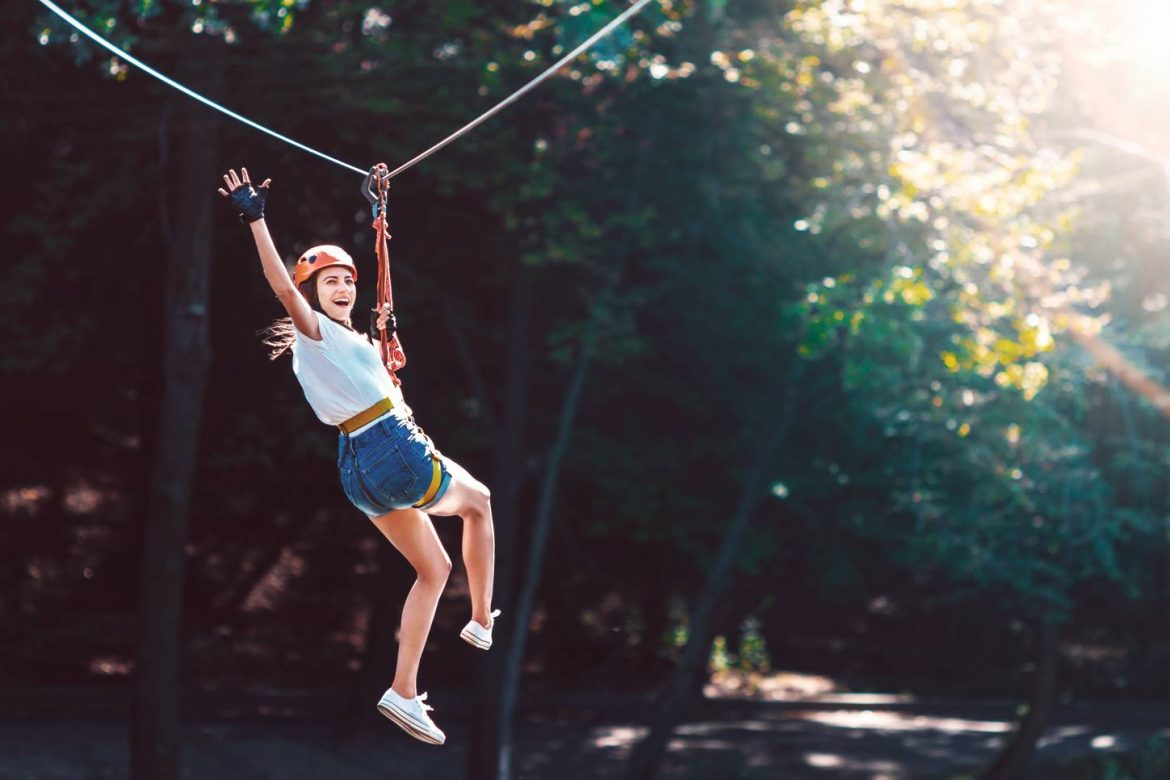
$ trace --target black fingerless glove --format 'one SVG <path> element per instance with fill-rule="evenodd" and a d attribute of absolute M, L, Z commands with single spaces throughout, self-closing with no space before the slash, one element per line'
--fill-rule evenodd
<path fill-rule="evenodd" d="M 264 207 L 269 188 L 265 185 L 256 186 L 249 183 L 245 183 L 230 192 L 226 197 L 239 212 L 239 220 L 244 223 L 251 223 L 264 218 Z"/>
<path fill-rule="evenodd" d="M 380 336 L 383 331 L 379 330 L 377 326 L 378 313 L 376 311 L 371 313 L 369 333 L 372 340 L 376 341 L 380 340 Z M 393 339 L 396 333 L 397 323 L 395 315 L 391 313 L 386 322 L 384 331 L 388 340 Z"/>

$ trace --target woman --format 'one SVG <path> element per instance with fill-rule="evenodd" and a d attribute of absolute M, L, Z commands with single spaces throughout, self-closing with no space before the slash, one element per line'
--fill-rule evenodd
<path fill-rule="evenodd" d="M 403 605 L 395 679 L 378 704 L 380 711 L 415 738 L 434 744 L 444 744 L 445 736 L 427 714 L 426 694 L 417 694 L 418 665 L 451 564 L 428 515 L 459 516 L 463 521 L 462 551 L 471 590 L 471 619 L 460 636 L 473 646 L 486 651 L 491 645 L 494 613 L 491 609 L 494 556 L 494 535 L 488 490 L 465 470 L 437 452 L 413 420 L 401 392 L 385 368 L 378 346 L 352 328 L 351 316 L 356 297 L 357 270 L 348 254 L 331 244 L 308 249 L 298 260 L 291 279 L 274 245 L 263 216 L 270 180 L 254 187 L 245 168 L 223 176 L 227 188 L 218 190 L 240 213 L 240 220 L 250 225 L 266 279 L 290 318 L 273 325 L 268 342 L 276 355 L 288 349 L 293 355 L 293 370 L 313 410 L 322 421 L 340 428 L 338 469 L 345 495 L 412 564 L 418 576 Z M 378 311 L 377 329 L 393 328 L 393 316 L 387 306 Z"/>

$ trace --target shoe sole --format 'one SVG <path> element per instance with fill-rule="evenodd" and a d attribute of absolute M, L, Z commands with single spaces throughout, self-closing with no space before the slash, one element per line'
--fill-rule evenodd
<path fill-rule="evenodd" d="M 464 629 L 461 633 L 460 636 L 463 640 L 474 647 L 485 651 L 491 648 L 493 642 L 489 639 L 486 643 L 468 629 Z"/>
<path fill-rule="evenodd" d="M 394 704 L 383 699 L 377 705 L 379 712 L 414 738 L 429 744 L 440 745 L 445 744 L 445 735 L 441 738 L 435 736 L 429 732 L 422 726 L 418 724 L 405 713 L 401 712 Z"/>

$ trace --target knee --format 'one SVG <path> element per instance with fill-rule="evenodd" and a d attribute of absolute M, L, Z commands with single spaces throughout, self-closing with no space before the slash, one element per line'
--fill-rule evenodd
<path fill-rule="evenodd" d="M 425 566 L 419 568 L 416 572 L 419 581 L 428 584 L 441 586 L 445 584 L 452 569 L 452 562 L 449 556 L 444 553 L 441 558 L 437 558 L 427 562 Z"/>
<path fill-rule="evenodd" d="M 490 491 L 488 487 L 477 480 L 472 480 L 468 486 L 472 504 L 478 507 L 488 507 L 490 504 Z"/>
<path fill-rule="evenodd" d="M 464 520 L 476 522 L 491 521 L 490 493 L 486 487 L 478 484 L 471 494 L 471 498 L 468 502 L 462 515 Z"/>

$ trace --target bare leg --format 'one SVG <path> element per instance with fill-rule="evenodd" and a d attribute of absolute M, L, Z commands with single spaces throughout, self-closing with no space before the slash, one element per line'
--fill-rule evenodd
<path fill-rule="evenodd" d="M 441 594 L 445 586 L 452 564 L 437 536 L 430 518 L 419 510 L 407 509 L 392 512 L 374 519 L 373 523 L 416 570 L 417 578 L 404 603 L 399 634 L 399 650 L 394 681 L 391 687 L 396 693 L 408 699 L 417 696 L 417 676 L 422 654 Z"/>
<path fill-rule="evenodd" d="M 495 551 L 494 534 L 489 491 L 484 485 L 473 478 L 465 469 L 449 459 L 443 459 L 452 475 L 452 481 L 442 499 L 427 512 L 434 515 L 457 515 L 463 519 L 462 554 L 467 571 L 471 601 L 472 619 L 489 629 L 494 576 Z"/>

